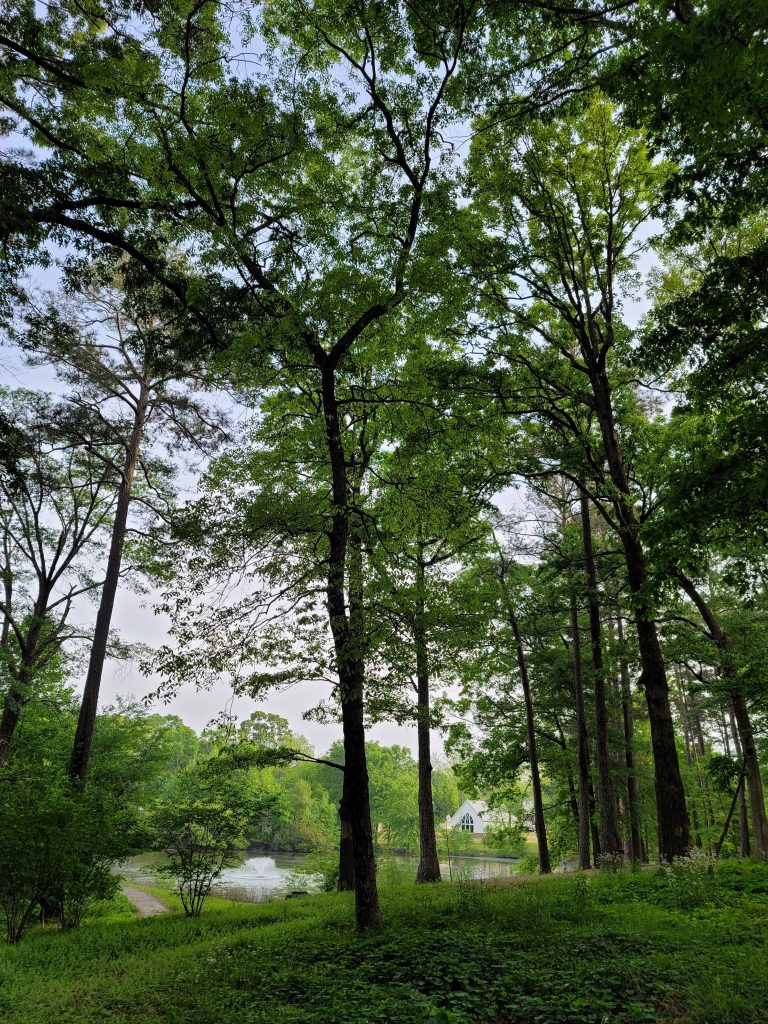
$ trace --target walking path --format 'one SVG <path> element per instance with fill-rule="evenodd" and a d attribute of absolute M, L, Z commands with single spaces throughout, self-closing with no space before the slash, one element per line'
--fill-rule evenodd
<path fill-rule="evenodd" d="M 123 893 L 136 909 L 138 916 L 143 917 L 153 916 L 168 912 L 169 908 L 157 897 L 140 889 L 128 885 L 124 885 L 120 888 Z"/>

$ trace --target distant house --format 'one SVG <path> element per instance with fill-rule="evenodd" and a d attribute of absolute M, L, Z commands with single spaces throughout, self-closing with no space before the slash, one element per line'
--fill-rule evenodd
<path fill-rule="evenodd" d="M 479 800 L 468 800 L 464 801 L 455 813 L 446 817 L 446 829 L 459 828 L 463 831 L 475 835 L 484 835 L 489 825 L 500 824 L 507 824 L 509 816 L 499 811 L 489 809 L 486 802 Z"/>

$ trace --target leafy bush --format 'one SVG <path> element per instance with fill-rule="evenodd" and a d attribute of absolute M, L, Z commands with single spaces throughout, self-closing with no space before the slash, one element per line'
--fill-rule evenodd
<path fill-rule="evenodd" d="M 194 762 L 179 773 L 172 798 L 158 803 L 151 814 L 152 847 L 155 851 L 164 853 L 169 860 L 157 870 L 173 877 L 185 912 L 189 916 L 199 916 L 213 884 L 225 868 L 240 861 L 234 846 L 244 844 L 244 833 L 249 824 L 271 805 L 271 799 L 249 784 L 249 771 L 233 770 L 225 754 Z"/>

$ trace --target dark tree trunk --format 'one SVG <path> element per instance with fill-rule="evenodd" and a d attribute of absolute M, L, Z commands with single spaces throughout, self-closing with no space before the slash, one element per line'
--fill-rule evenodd
<path fill-rule="evenodd" d="M 510 619 L 515 639 L 517 661 L 523 690 L 526 716 L 527 737 L 534 804 L 534 819 L 539 855 L 539 869 L 541 874 L 549 874 L 551 870 L 544 815 L 542 794 L 538 760 L 533 709 L 527 665 L 518 624 L 515 614 L 510 613 Z"/>
<path fill-rule="evenodd" d="M 622 620 L 620 614 L 617 618 L 617 632 L 621 649 L 620 656 L 620 670 L 624 739 L 625 764 L 627 775 L 627 795 L 630 831 L 629 846 L 629 856 L 632 861 L 642 861 L 641 841 L 633 743 L 634 723 L 629 672 L 624 645 L 624 637 Z"/>
<path fill-rule="evenodd" d="M 83 785 L 87 776 L 95 726 L 100 688 L 107 649 L 114 604 L 120 578 L 123 551 L 126 534 L 133 481 L 138 460 L 149 404 L 149 377 L 145 376 L 141 383 L 116 506 L 106 573 L 97 614 L 91 650 L 69 769 L 70 778 Z"/>
<path fill-rule="evenodd" d="M 768 819 L 766 815 L 765 803 L 760 769 L 751 722 L 743 692 L 735 691 L 732 695 L 733 705 L 745 768 L 752 826 L 752 840 L 754 851 L 753 855 L 756 860 L 764 861 L 768 859 Z"/>
<path fill-rule="evenodd" d="M 369 796 L 369 783 L 365 750 L 365 734 L 363 712 L 362 677 L 355 678 L 346 672 L 339 688 L 345 695 L 342 699 L 342 720 L 344 736 L 345 762 L 345 776 L 348 780 L 349 813 L 352 836 L 355 888 L 356 926 L 361 930 L 380 925 L 381 921 L 378 899 Z"/>
<path fill-rule="evenodd" d="M 342 796 L 339 805 L 340 836 L 339 841 L 339 863 L 338 886 L 339 891 L 353 891 L 355 886 L 353 841 L 349 807 L 348 785 L 346 780 L 347 774 L 345 769 L 343 776 Z"/>
<path fill-rule="evenodd" d="M 6 695 L 0 720 L 0 767 L 4 766 L 9 757 L 13 736 L 21 714 L 21 710 L 26 702 L 26 696 L 13 686 Z"/>
<path fill-rule="evenodd" d="M 322 364 L 322 391 L 325 427 L 332 481 L 332 517 L 328 538 L 329 542 L 326 599 L 330 627 L 333 638 L 339 685 L 345 756 L 345 772 L 354 860 L 356 925 L 360 931 L 381 925 L 370 811 L 369 786 L 365 746 L 363 639 L 359 612 L 348 614 L 345 597 L 350 521 L 347 470 L 335 390 L 335 368 L 323 357 Z"/>
<path fill-rule="evenodd" d="M 647 570 L 646 557 L 638 534 L 639 528 L 614 421 L 610 385 L 604 369 L 597 369 L 590 353 L 590 376 L 605 456 L 616 495 L 613 502 L 626 564 L 628 583 L 633 598 L 641 671 L 640 681 L 647 702 L 654 760 L 654 777 L 661 860 L 687 855 L 690 848 L 689 822 L 676 745 L 674 727 L 669 698 L 669 690 L 656 625 L 647 602 Z"/>
<path fill-rule="evenodd" d="M 598 863 L 602 852 L 600 842 L 599 831 L 596 824 L 597 815 L 595 793 L 590 768 L 589 789 L 590 828 L 594 863 Z"/>
<path fill-rule="evenodd" d="M 424 620 L 425 609 L 424 588 L 424 565 L 420 559 L 417 565 L 417 598 L 415 640 L 417 687 L 418 794 L 419 828 L 419 840 L 420 858 L 416 876 L 416 883 L 437 882 L 441 880 L 435 829 L 431 763 L 429 665 Z"/>
<path fill-rule="evenodd" d="M 581 492 L 580 503 L 582 533 L 587 589 L 595 706 L 595 738 L 599 826 L 602 853 L 610 855 L 622 855 L 623 850 L 619 828 L 615 795 L 611 772 L 608 719 L 599 604 L 591 524 L 587 495 Z"/>
<path fill-rule="evenodd" d="M 740 856 L 745 859 L 751 856 L 750 834 L 745 787 L 742 783 L 738 791 L 739 805 L 740 849 Z M 744 765 L 743 754 L 733 710 L 729 712 L 731 728 L 737 757 Z M 730 749 L 726 744 L 726 752 L 730 757 Z M 728 740 L 728 730 L 726 726 L 725 735 Z"/>
<path fill-rule="evenodd" d="M 752 832 L 755 860 L 768 860 L 768 822 L 759 763 L 750 719 L 744 694 L 740 687 L 732 654 L 730 639 L 720 625 L 712 609 L 691 580 L 679 571 L 675 571 L 674 577 L 696 606 L 706 625 L 710 635 L 720 654 L 722 676 L 729 689 L 738 730 L 748 787 L 749 805 L 752 818 Z"/>
<path fill-rule="evenodd" d="M 590 869 L 590 832 L 591 822 L 589 793 L 590 781 L 588 737 L 584 702 L 581 660 L 581 649 L 576 598 L 572 595 L 570 605 L 572 642 L 574 669 L 574 700 L 576 719 L 578 776 L 578 848 L 579 868 Z"/>

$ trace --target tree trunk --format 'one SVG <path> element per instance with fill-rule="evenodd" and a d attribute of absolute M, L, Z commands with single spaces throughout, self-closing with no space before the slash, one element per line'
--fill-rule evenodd
<path fill-rule="evenodd" d="M 342 795 L 339 805 L 340 836 L 339 843 L 339 864 L 338 887 L 339 891 L 353 891 L 355 887 L 354 858 L 352 832 L 349 809 L 349 797 L 346 768 L 343 774 L 343 782 Z"/>
<path fill-rule="evenodd" d="M 91 650 L 69 769 L 70 778 L 84 786 L 88 770 L 98 705 L 99 693 L 105 662 L 114 604 L 119 582 L 133 481 L 138 460 L 149 404 L 149 378 L 146 374 L 142 379 L 118 495 L 106 572 L 97 614 Z"/>
<path fill-rule="evenodd" d="M 580 498 L 581 521 L 588 603 L 595 706 L 595 737 L 599 826 L 602 853 L 610 855 L 623 855 L 623 850 L 618 823 L 616 800 L 611 774 L 609 742 L 608 717 L 599 606 L 590 514 L 586 495 L 582 492 Z"/>
<path fill-rule="evenodd" d="M 590 869 L 590 805 L 589 794 L 590 780 L 588 738 L 584 702 L 581 660 L 581 651 L 577 604 L 575 596 L 571 596 L 570 606 L 572 642 L 574 669 L 574 700 L 576 719 L 578 775 L 578 848 L 579 868 Z"/>
<path fill-rule="evenodd" d="M 417 566 L 417 598 L 415 636 L 417 687 L 418 794 L 419 828 L 419 840 L 420 858 L 416 876 L 416 883 L 437 882 L 441 880 L 435 829 L 432 780 L 430 720 L 429 668 L 424 619 L 425 608 L 424 587 L 424 563 L 419 559 Z"/>
<path fill-rule="evenodd" d="M 647 567 L 645 553 L 638 535 L 639 526 L 633 503 L 614 420 L 610 387 L 605 371 L 596 369 L 591 358 L 590 377 L 606 460 L 616 494 L 613 503 L 625 558 L 629 588 L 633 598 L 641 671 L 640 681 L 647 702 L 654 760 L 654 778 L 661 859 L 667 860 L 687 854 L 690 848 L 689 821 L 678 757 L 666 675 L 656 625 L 647 602 Z"/>
<path fill-rule="evenodd" d="M 637 792 L 633 744 L 634 723 L 629 672 L 624 645 L 623 623 L 620 615 L 617 615 L 617 633 L 621 648 L 620 657 L 620 670 L 624 739 L 625 763 L 627 775 L 627 794 L 630 830 L 629 855 L 632 861 L 642 861 L 642 855 Z"/>
<path fill-rule="evenodd" d="M 740 856 L 745 859 L 751 857 L 750 835 L 745 788 L 743 783 L 738 791 L 739 797 Z M 729 713 L 730 721 L 737 757 L 744 765 L 744 759 L 734 714 L 731 707 Z M 726 752 L 730 757 L 730 749 L 726 745 Z M 728 739 L 728 730 L 726 725 L 725 736 Z"/>
<path fill-rule="evenodd" d="M 676 669 L 675 674 L 676 687 L 675 696 L 684 742 L 686 754 L 686 762 L 691 775 L 694 769 L 693 742 L 687 708 L 678 672 Z M 693 827 L 692 834 L 694 843 L 697 848 L 702 848 L 702 841 L 700 832 L 698 810 L 695 800 L 689 792 L 690 807 L 689 811 Z"/>
<path fill-rule="evenodd" d="M 730 691 L 745 767 L 751 816 L 755 860 L 768 860 L 768 822 L 759 763 L 750 719 L 744 694 L 740 687 L 732 655 L 730 639 L 722 628 L 708 603 L 688 577 L 678 570 L 672 574 L 696 606 L 706 625 L 710 635 L 721 655 L 721 673 Z"/>
<path fill-rule="evenodd" d="M 12 687 L 6 695 L 0 720 L 0 769 L 4 766 L 8 759 L 10 754 L 12 739 L 21 714 L 21 710 L 27 699 L 18 689 Z"/>
<path fill-rule="evenodd" d="M 370 811 L 369 784 L 365 749 L 363 636 L 360 609 L 347 611 L 345 596 L 350 519 L 347 471 L 335 390 L 334 366 L 325 361 L 322 366 L 322 391 L 325 427 L 332 482 L 332 517 L 328 537 L 329 542 L 326 593 L 326 604 L 333 641 L 339 682 L 349 812 L 354 861 L 356 925 L 360 931 L 381 925 Z"/>
<path fill-rule="evenodd" d="M 746 772 L 749 806 L 752 822 L 752 838 L 754 849 L 754 859 L 763 861 L 768 860 L 768 823 L 759 764 L 752 727 L 743 693 L 735 690 L 732 695 L 733 705 Z"/>
<path fill-rule="evenodd" d="M 527 666 L 516 616 L 510 612 L 510 620 L 515 638 L 517 660 L 524 697 L 529 755 L 534 804 L 534 819 L 539 855 L 539 870 L 541 874 L 549 874 L 551 870 L 543 808 L 543 803 L 538 761 L 533 710 Z"/>

